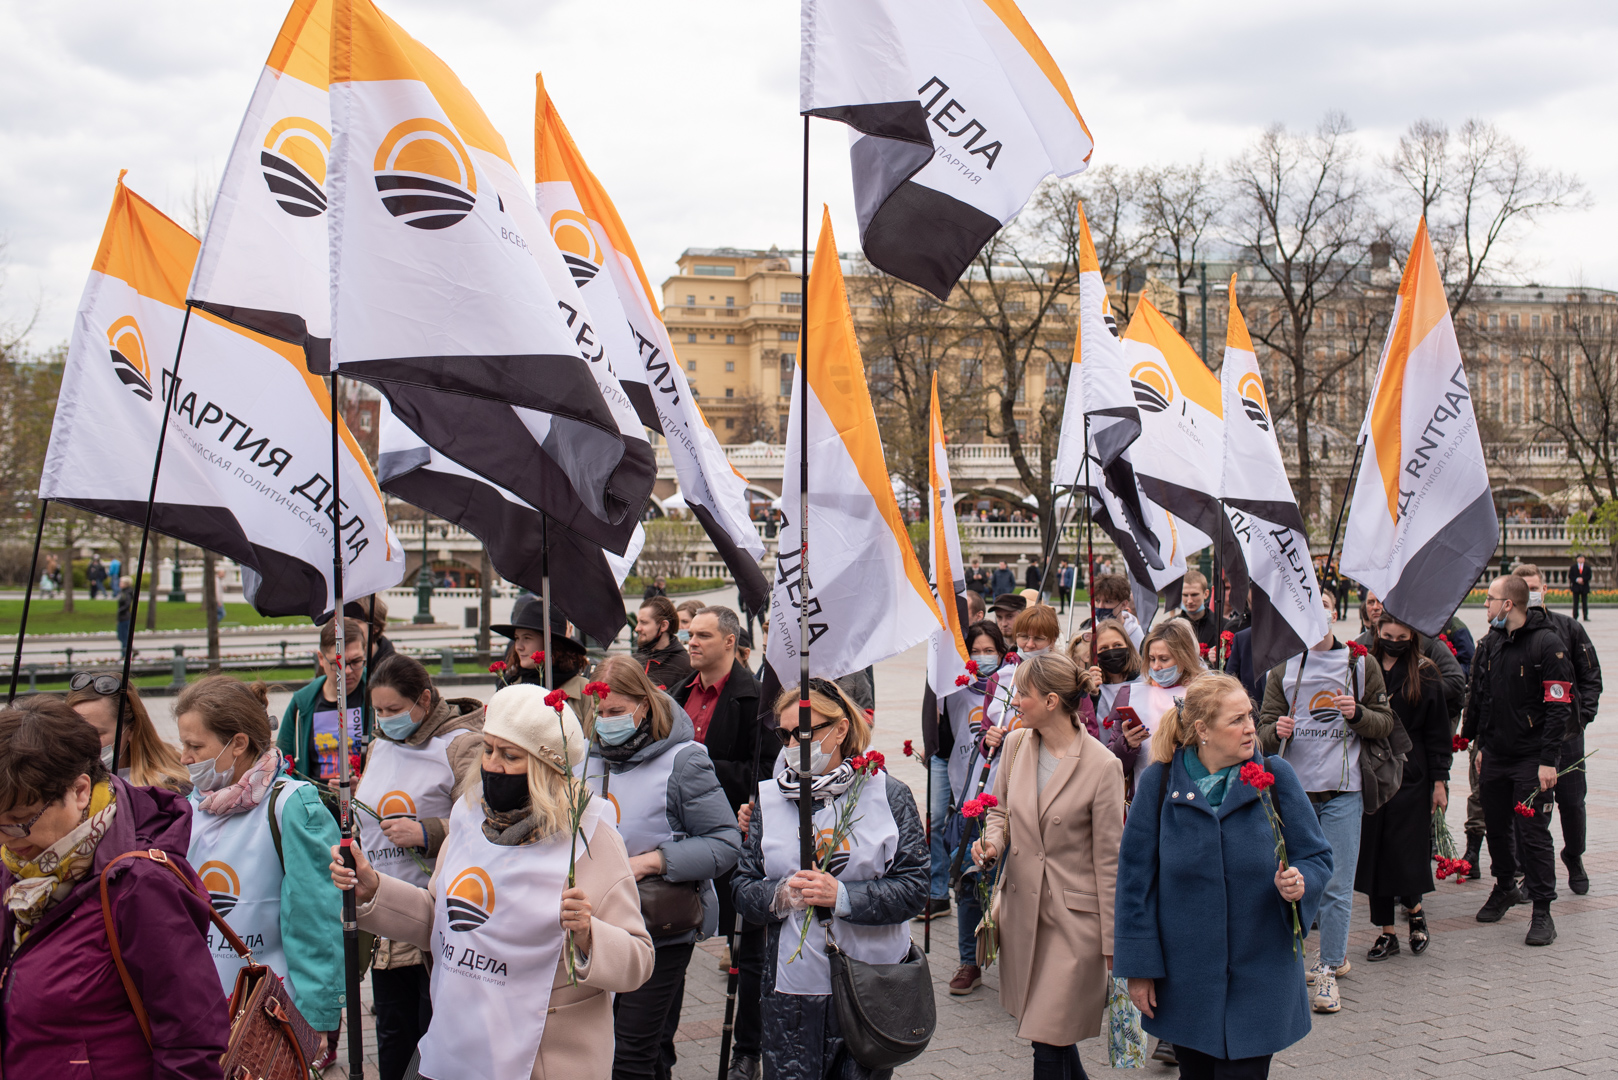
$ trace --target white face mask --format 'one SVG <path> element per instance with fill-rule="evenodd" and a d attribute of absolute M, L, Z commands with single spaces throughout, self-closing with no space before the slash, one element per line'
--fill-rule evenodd
<path fill-rule="evenodd" d="M 102 748 L 100 756 L 103 766 L 110 772 L 114 770 L 113 751 L 113 746 L 110 744 Z"/>
<path fill-rule="evenodd" d="M 1544 595 L 1542 591 L 1530 591 L 1528 604 L 1529 608 L 1544 607 Z"/>
<path fill-rule="evenodd" d="M 1038 649 L 1019 649 L 1018 653 L 1022 660 L 1026 661 L 1035 657 L 1046 654 L 1050 651 L 1050 646 Z"/>
<path fill-rule="evenodd" d="M 187 765 L 191 783 L 197 792 L 210 793 L 229 783 L 233 770 L 222 773 L 218 771 L 218 760 L 228 752 L 228 746 L 216 758 Z"/>

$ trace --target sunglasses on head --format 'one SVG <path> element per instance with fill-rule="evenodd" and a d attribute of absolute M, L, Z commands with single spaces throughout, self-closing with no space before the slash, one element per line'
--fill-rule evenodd
<path fill-rule="evenodd" d="M 808 729 L 811 737 L 834 726 L 844 718 L 852 719 L 839 687 L 827 680 L 820 678 L 813 678 L 808 681 L 810 689 L 832 699 L 843 713 L 844 717 L 832 719 L 820 724 L 812 724 Z M 797 729 L 790 731 L 776 727 L 773 731 L 783 747 L 789 747 L 797 741 L 798 735 Z"/>
<path fill-rule="evenodd" d="M 81 672 L 71 675 L 69 684 L 72 691 L 81 691 L 92 688 L 96 693 L 106 696 L 118 693 L 122 686 L 121 677 L 110 674 L 98 674 L 87 672 Z"/>

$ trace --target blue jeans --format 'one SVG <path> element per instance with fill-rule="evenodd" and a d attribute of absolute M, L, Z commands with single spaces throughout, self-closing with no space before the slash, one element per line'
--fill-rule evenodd
<path fill-rule="evenodd" d="M 931 863 L 929 895 L 931 899 L 947 899 L 949 895 L 948 875 L 952 854 L 945 843 L 944 834 L 952 799 L 947 759 L 935 755 L 928 762 L 931 781 L 931 800 L 929 811 L 931 822 L 931 834 L 930 851 Z"/>
<path fill-rule="evenodd" d="M 1361 792 L 1342 792 L 1327 802 L 1314 804 L 1318 821 L 1332 849 L 1333 874 L 1326 887 L 1318 912 L 1320 958 L 1325 965 L 1335 968 L 1344 964 L 1352 909 L 1353 886 L 1357 864 L 1364 804 Z"/>

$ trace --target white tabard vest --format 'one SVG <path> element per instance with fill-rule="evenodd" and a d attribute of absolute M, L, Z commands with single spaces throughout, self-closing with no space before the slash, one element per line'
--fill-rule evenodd
<path fill-rule="evenodd" d="M 447 757 L 450 743 L 464 732 L 459 730 L 430 739 L 416 747 L 380 738 L 375 741 L 355 796 L 385 819 L 400 818 L 449 818 L 455 778 Z M 392 843 L 372 816 L 356 811 L 366 857 L 379 872 L 423 887 L 429 883 L 430 873 L 423 870 L 411 853 Z M 415 854 L 432 866 L 419 849 Z"/>
<path fill-rule="evenodd" d="M 278 827 L 283 820 L 286 801 L 304 782 L 281 776 L 275 783 L 282 788 L 277 796 L 273 788 L 253 810 L 229 816 L 217 816 L 196 808 L 201 796 L 193 792 L 192 832 L 187 858 L 209 893 L 213 907 L 252 950 L 254 961 L 265 964 L 284 980 L 295 1000 L 297 992 L 288 974 L 280 927 L 283 868 L 276 851 L 268 815 L 269 803 L 275 799 Z M 223 989 L 229 993 L 244 962 L 211 922 L 207 930 L 208 942 Z"/>
<path fill-rule="evenodd" d="M 846 861 L 839 868 L 833 860 L 834 876 L 846 882 L 881 878 L 897 852 L 899 833 L 886 797 L 887 773 L 880 772 L 865 782 L 856 813 L 858 818 L 845 845 Z M 831 991 L 824 930 L 818 921 L 812 921 L 801 952 L 789 962 L 799 942 L 806 912 L 794 912 L 782 923 L 776 966 L 776 991 L 797 995 L 829 995 Z M 801 869 L 798 836 L 798 804 L 783 797 L 774 778 L 759 785 L 759 809 L 765 828 L 761 842 L 766 878 L 786 879 Z M 874 926 L 849 923 L 834 917 L 834 933 L 841 948 L 850 956 L 869 963 L 885 964 L 898 963 L 907 955 L 911 940 L 908 923 Z M 846 796 L 822 806 L 813 818 L 818 834 L 829 839 Z"/>
<path fill-rule="evenodd" d="M 688 834 L 678 830 L 670 823 L 668 809 L 668 787 L 677 760 L 682 754 L 697 753 L 707 756 L 706 748 L 692 739 L 669 747 L 662 753 L 627 770 L 614 773 L 604 779 L 608 763 L 593 754 L 574 771 L 579 774 L 588 766 L 587 784 L 597 796 L 605 795 L 605 802 L 614 810 L 611 817 L 631 857 L 651 851 L 671 840 L 684 839 Z"/>
<path fill-rule="evenodd" d="M 1347 693 L 1358 698 L 1364 677 L 1363 670 L 1356 670 L 1356 688 L 1349 689 L 1349 651 L 1346 647 L 1323 651 L 1311 651 L 1288 661 L 1282 686 L 1296 722 L 1293 737 L 1283 743 L 1282 756 L 1292 765 L 1305 792 L 1360 791 L 1363 785 L 1359 762 L 1360 741 L 1331 700 L 1333 695 Z M 1300 663 L 1303 676 L 1299 682 Z"/>
<path fill-rule="evenodd" d="M 954 802 L 959 804 L 969 783 L 976 785 L 976 770 L 982 766 L 976 751 L 976 741 L 980 734 L 984 715 L 984 694 L 969 687 L 947 696 L 942 703 L 948 717 L 953 745 L 947 762 L 950 787 Z"/>
<path fill-rule="evenodd" d="M 446 840 L 439 854 L 438 890 L 431 941 L 433 1022 L 420 1043 L 420 1074 L 438 1080 L 517 1080 L 530 1077 L 543 1034 L 552 987 L 565 938 L 559 919 L 561 893 L 565 887 L 571 843 L 567 830 L 534 845 L 508 847 L 493 844 L 482 834 L 483 810 L 460 799 L 454 805 Z M 599 802 L 592 800 L 581 824 L 580 852 L 600 821 Z"/>

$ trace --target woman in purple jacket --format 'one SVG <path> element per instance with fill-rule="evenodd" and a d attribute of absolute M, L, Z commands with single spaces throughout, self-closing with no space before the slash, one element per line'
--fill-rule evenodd
<path fill-rule="evenodd" d="M 99 875 L 108 862 L 126 851 L 159 849 L 196 881 L 184 858 L 190 835 L 190 811 L 183 797 L 161 788 L 136 787 L 108 774 L 101 762 L 98 732 L 59 699 L 42 695 L 0 712 L 0 980 L 0 1074 L 7 1078 L 84 1077 L 125 1080 L 219 1080 L 228 1037 L 226 1002 L 206 944 L 207 900 L 187 889 L 170 871 L 144 859 L 123 860 L 109 874 L 109 900 L 125 963 L 150 1019 L 149 1045 L 110 955 L 99 892 Z"/>

